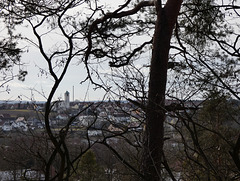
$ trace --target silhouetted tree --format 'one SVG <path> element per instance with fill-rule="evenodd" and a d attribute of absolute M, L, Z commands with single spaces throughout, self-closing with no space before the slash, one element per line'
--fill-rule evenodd
<path fill-rule="evenodd" d="M 44 116 L 46 131 L 53 147 L 49 157 L 46 161 L 45 176 L 47 180 L 58 178 L 58 180 L 69 180 L 72 164 L 97 142 L 107 146 L 121 161 L 139 175 L 143 179 L 152 181 L 162 180 L 163 164 L 174 181 L 174 176 L 171 172 L 163 153 L 164 137 L 164 124 L 167 112 L 182 110 L 186 111 L 184 106 L 180 104 L 166 105 L 166 96 L 184 101 L 188 100 L 195 96 L 200 97 L 209 89 L 210 85 L 229 92 L 239 100 L 238 91 L 234 86 L 238 85 L 238 67 L 234 66 L 238 60 L 238 46 L 237 41 L 239 36 L 236 32 L 234 43 L 226 43 L 233 30 L 226 21 L 225 14 L 231 16 L 231 10 L 237 15 L 238 6 L 226 4 L 212 0 L 202 2 L 195 0 L 183 2 L 179 0 L 168 0 L 164 2 L 160 0 L 150 1 L 127 0 L 118 6 L 113 8 L 98 1 L 84 1 L 80 0 L 62 1 L 34 1 L 5 1 L 0 3 L 6 19 L 11 19 L 13 23 L 19 23 L 26 22 L 31 28 L 36 39 L 35 43 L 48 66 L 48 70 L 40 70 L 47 73 L 53 80 L 52 88 L 47 98 Z M 86 71 L 84 73 L 86 77 L 82 82 L 88 81 L 97 88 L 102 88 L 114 98 L 119 97 L 128 100 L 141 108 L 147 114 L 144 121 L 145 127 L 142 147 L 143 153 L 140 171 L 132 166 L 125 160 L 121 156 L 107 141 L 114 136 L 124 137 L 128 130 L 123 130 L 120 134 L 106 136 L 100 141 L 91 141 L 87 135 L 87 146 L 75 158 L 71 158 L 67 144 L 70 127 L 78 115 L 82 114 L 84 110 L 79 111 L 74 116 L 70 115 L 67 123 L 56 133 L 50 123 L 50 116 L 54 106 L 53 98 L 69 67 L 76 60 L 84 66 Z M 103 79 L 102 73 L 106 65 L 107 60 L 113 72 L 110 76 L 117 87 L 112 87 L 111 83 Z M 59 37 L 54 39 L 53 46 L 51 50 L 44 45 L 50 31 Z M 231 152 L 232 156 L 238 165 L 240 145 L 239 138 Z M 59 164 L 54 176 L 50 176 L 50 170 L 56 160 Z M 147 53 L 151 54 L 151 62 L 140 62 Z M 191 134 L 194 130 L 183 122 Z M 98 114 L 94 112 L 94 120 L 92 124 L 97 120 Z M 216 46 L 216 51 L 210 48 Z M 170 77 L 174 79 L 168 79 L 167 72 Z M 232 80 L 232 75 L 237 80 Z M 177 114 L 181 120 L 181 114 Z"/>

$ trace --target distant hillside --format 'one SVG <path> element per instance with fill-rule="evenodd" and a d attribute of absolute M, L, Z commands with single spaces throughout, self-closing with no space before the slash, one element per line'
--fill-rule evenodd
<path fill-rule="evenodd" d="M 32 102 L 31 101 L 27 101 L 23 100 L 22 101 L 10 100 L 0 100 L 0 104 L 15 104 L 20 103 L 24 104 L 29 103 L 31 104 Z M 34 101 L 34 104 L 42 104 L 46 103 L 46 101 Z"/>
<path fill-rule="evenodd" d="M 14 110 L 10 109 L 3 109 L 5 110 L 0 110 L 0 114 L 8 114 L 12 116 L 10 117 L 34 117 L 32 116 L 36 117 L 37 116 L 37 112 L 35 110 L 19 109 Z M 39 113 L 38 113 L 39 115 L 41 114 Z"/>

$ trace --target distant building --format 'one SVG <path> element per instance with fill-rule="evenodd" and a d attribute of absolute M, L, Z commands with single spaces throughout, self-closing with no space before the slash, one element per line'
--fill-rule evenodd
<path fill-rule="evenodd" d="M 66 91 L 64 95 L 64 100 L 66 109 L 70 108 L 70 95 L 68 91 Z"/>
<path fill-rule="evenodd" d="M 59 113 L 65 110 L 70 108 L 70 96 L 68 91 L 67 90 L 64 94 L 64 100 L 60 100 L 53 102 L 54 106 L 53 110 L 59 112 Z"/>

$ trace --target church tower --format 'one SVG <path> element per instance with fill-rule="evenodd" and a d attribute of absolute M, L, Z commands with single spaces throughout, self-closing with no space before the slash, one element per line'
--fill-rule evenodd
<path fill-rule="evenodd" d="M 66 91 L 64 95 L 64 97 L 65 105 L 66 109 L 70 108 L 70 96 L 68 91 Z"/>

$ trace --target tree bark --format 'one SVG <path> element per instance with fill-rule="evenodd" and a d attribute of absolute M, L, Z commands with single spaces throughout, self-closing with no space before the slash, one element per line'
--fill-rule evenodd
<path fill-rule="evenodd" d="M 146 113 L 146 124 L 144 146 L 143 169 L 143 173 L 145 177 L 145 180 L 152 181 L 161 181 L 161 165 L 163 153 L 163 144 L 164 130 L 163 125 L 165 118 L 165 112 L 164 108 L 165 104 L 165 95 L 167 76 L 167 68 L 170 45 L 170 41 L 172 34 L 180 9 L 183 0 L 168 0 L 163 9 L 161 0 L 156 0 L 157 20 L 156 20 L 154 37 L 153 38 L 153 43 L 152 58 L 150 66 L 150 75 L 149 86 L 148 103 Z"/>

